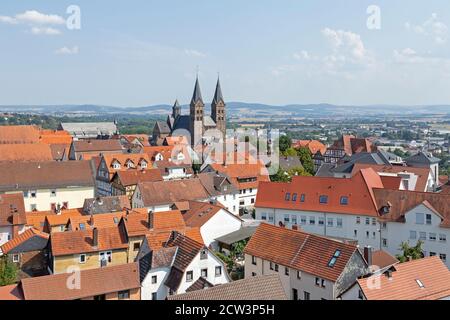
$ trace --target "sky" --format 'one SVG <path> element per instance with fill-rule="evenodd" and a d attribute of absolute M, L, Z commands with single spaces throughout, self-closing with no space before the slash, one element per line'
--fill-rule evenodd
<path fill-rule="evenodd" d="M 198 72 L 204 100 L 211 101 L 219 74 L 225 100 L 278 105 L 293 104 L 327 103 L 343 105 L 373 105 L 380 104 L 399 105 L 450 104 L 450 0 L 369 0 L 324 1 L 290 0 L 133 0 L 127 1 L 67 0 L 1 0 L 0 5 L 0 105 L 22 105 L 93 104 L 115 106 L 144 106 L 158 104 L 171 104 L 177 99 L 183 104 L 188 104 L 192 95 L 195 78 Z M 80 9 L 80 16 L 66 10 L 75 5 Z"/>

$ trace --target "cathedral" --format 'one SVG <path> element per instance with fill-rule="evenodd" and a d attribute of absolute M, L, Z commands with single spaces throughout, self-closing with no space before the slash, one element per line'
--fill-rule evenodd
<path fill-rule="evenodd" d="M 213 129 L 219 130 L 225 137 L 226 127 L 226 114 L 225 109 L 226 105 L 223 97 L 220 83 L 220 79 L 218 79 L 213 100 L 211 106 L 211 115 L 205 115 L 205 104 L 202 97 L 199 81 L 197 76 L 193 95 L 190 104 L 190 111 L 189 115 L 181 115 L 181 107 L 177 100 L 172 109 L 172 114 L 168 116 L 166 122 L 161 121 L 157 121 L 153 130 L 152 141 L 152 145 L 162 145 L 166 137 L 171 136 L 175 130 L 183 129 L 189 131 L 191 138 L 191 144 L 193 147 L 196 141 L 202 141 L 203 134 L 208 130 Z"/>

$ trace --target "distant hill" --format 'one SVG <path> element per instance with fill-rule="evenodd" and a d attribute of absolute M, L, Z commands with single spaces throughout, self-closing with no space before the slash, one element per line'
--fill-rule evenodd
<path fill-rule="evenodd" d="M 284 115 L 309 116 L 332 115 L 376 115 L 384 114 L 388 115 L 435 114 L 445 114 L 450 115 L 450 105 L 434 105 L 412 106 L 384 105 L 350 106 L 341 106 L 329 104 L 312 104 L 304 105 L 300 104 L 280 105 L 271 105 L 256 103 L 230 102 L 227 105 L 227 109 L 230 115 Z M 8 105 L 0 106 L 0 112 L 23 112 L 55 115 L 56 114 L 90 114 L 94 115 L 109 114 L 167 114 L 171 112 L 172 105 L 157 105 L 138 107 L 119 107 L 96 105 Z M 182 106 L 184 112 L 188 111 L 188 105 Z M 210 108 L 208 104 L 206 108 Z"/>

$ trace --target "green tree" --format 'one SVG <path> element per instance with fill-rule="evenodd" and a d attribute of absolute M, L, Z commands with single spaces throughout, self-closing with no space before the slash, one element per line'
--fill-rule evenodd
<path fill-rule="evenodd" d="M 312 175 L 314 174 L 314 163 L 309 149 L 305 147 L 301 147 L 297 149 L 297 155 L 298 155 L 303 166 L 306 171 L 307 172 Z"/>
<path fill-rule="evenodd" d="M 287 149 L 291 147 L 291 140 L 289 136 L 284 135 L 279 138 L 279 146 L 280 154 L 284 154 L 284 153 Z"/>
<path fill-rule="evenodd" d="M 16 264 L 11 262 L 7 257 L 7 255 L 3 255 L 0 259 L 0 286 L 4 286 L 13 284 L 17 282 L 18 269 L 17 268 Z"/>
<path fill-rule="evenodd" d="M 410 259 L 415 260 L 420 259 L 424 257 L 422 246 L 423 245 L 423 241 L 419 240 L 415 246 L 410 246 L 406 241 L 401 243 L 400 248 L 400 249 L 403 253 L 401 255 L 397 255 L 396 258 L 402 263 L 407 261 Z"/>
<path fill-rule="evenodd" d="M 297 156 L 297 151 L 293 148 L 291 147 L 287 149 L 283 152 L 283 155 L 287 157 L 290 156 Z"/>
<path fill-rule="evenodd" d="M 311 176 L 311 174 L 307 172 L 304 168 L 300 167 L 296 167 L 286 171 L 280 168 L 279 168 L 278 172 L 274 175 L 270 176 L 271 181 L 274 182 L 291 182 L 293 176 Z"/>

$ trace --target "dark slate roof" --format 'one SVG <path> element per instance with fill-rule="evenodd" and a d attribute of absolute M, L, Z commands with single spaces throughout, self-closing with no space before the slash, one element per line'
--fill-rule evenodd
<path fill-rule="evenodd" d="M 194 90 L 193 96 L 191 102 L 192 103 L 203 102 L 202 96 L 199 83 L 198 77 L 197 77 Z"/>
<path fill-rule="evenodd" d="M 188 292 L 184 294 L 169 296 L 167 300 L 288 300 L 278 273 L 270 275 L 258 276 L 219 285 L 207 289 Z"/>
<path fill-rule="evenodd" d="M 188 115 L 180 115 L 180 116 L 176 118 L 174 123 L 173 126 L 173 130 L 182 129 L 188 130 L 189 132 L 190 126 L 190 116 Z"/>
<path fill-rule="evenodd" d="M 290 156 L 284 157 L 286 156 L 280 156 L 279 160 L 279 164 L 281 169 L 286 171 L 295 168 L 303 168 L 302 164 L 298 156 Z"/>
<path fill-rule="evenodd" d="M 437 158 L 430 154 L 425 154 L 425 153 L 421 151 L 415 155 L 410 157 L 406 159 L 406 163 L 409 165 L 416 164 L 430 164 L 439 163 L 441 160 L 438 158 Z"/>
<path fill-rule="evenodd" d="M 167 134 L 169 134 L 171 132 L 169 126 L 166 122 L 161 121 L 157 121 L 155 125 L 156 126 L 158 127 L 160 133 Z"/>
<path fill-rule="evenodd" d="M 335 168 L 335 165 L 330 163 L 323 163 L 319 168 L 316 173 L 315 176 L 320 177 L 331 177 L 333 176 L 332 169 Z"/>
<path fill-rule="evenodd" d="M 215 239 L 217 241 L 225 244 L 230 245 L 239 241 L 244 240 L 249 238 L 256 232 L 257 226 L 248 226 L 246 227 L 242 227 L 241 229 Z"/>
<path fill-rule="evenodd" d="M 216 88 L 214 96 L 213 103 L 224 102 L 224 98 L 223 97 L 220 83 L 220 79 L 218 79 L 217 82 Z"/>
<path fill-rule="evenodd" d="M 198 174 L 198 178 L 200 179 L 201 183 L 206 190 L 210 196 L 219 196 L 225 194 L 231 194 L 239 192 L 237 189 L 227 176 L 221 173 L 217 174 L 214 171 L 209 173 L 202 173 Z M 225 189 L 226 186 L 226 191 Z"/>
<path fill-rule="evenodd" d="M 214 285 L 212 284 L 206 279 L 202 277 L 201 277 L 195 281 L 190 287 L 186 289 L 186 292 L 190 292 L 198 290 L 202 290 L 204 289 L 213 287 Z"/>
<path fill-rule="evenodd" d="M 351 173 L 355 164 L 358 163 L 366 164 L 385 165 L 391 165 L 389 161 L 385 156 L 385 155 L 378 152 L 376 153 L 370 153 L 362 152 L 360 153 L 356 153 L 352 155 L 346 163 L 339 165 L 331 170 L 331 172 L 340 173 Z"/>
<path fill-rule="evenodd" d="M 121 196 L 114 196 L 104 197 L 85 199 L 83 207 L 83 212 L 86 214 L 98 214 L 105 213 L 118 212 L 122 211 L 126 208 L 131 209 L 131 206 L 128 197 L 125 195 Z"/>
<path fill-rule="evenodd" d="M 140 279 L 141 283 L 143 281 L 150 270 L 160 268 L 166 267 L 170 267 L 174 259 L 174 257 L 177 251 L 177 247 L 162 248 L 156 251 L 151 251 L 148 246 L 143 246 L 141 255 L 142 255 L 139 259 L 139 263 Z"/>

